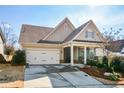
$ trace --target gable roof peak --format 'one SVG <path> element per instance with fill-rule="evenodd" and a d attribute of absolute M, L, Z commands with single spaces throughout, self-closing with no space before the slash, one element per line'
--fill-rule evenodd
<path fill-rule="evenodd" d="M 76 35 L 80 33 L 82 29 L 83 29 L 88 25 L 90 21 L 87 21 L 87 22 L 81 25 L 74 30 L 64 41 L 64 42 L 68 42 L 73 40 L 76 36 Z"/>
<path fill-rule="evenodd" d="M 65 17 L 58 25 L 62 24 L 63 23 L 67 22 L 71 23 L 71 26 L 72 24 L 75 29 L 75 27 L 74 26 L 71 22 L 68 17 Z"/>
<path fill-rule="evenodd" d="M 96 23 L 91 19 L 88 21 L 96 26 Z"/>
<path fill-rule="evenodd" d="M 58 28 L 65 23 L 68 23 L 66 24 L 70 25 L 70 26 L 74 31 L 75 29 L 75 27 L 67 17 L 66 17 L 56 26 L 55 27 L 51 32 L 52 33 L 49 33 L 45 38 L 44 36 L 43 40 L 46 40 L 51 34 L 55 32 L 57 28 Z"/>
<path fill-rule="evenodd" d="M 70 25 L 74 28 L 72 29 L 75 29 L 75 27 L 69 19 L 70 18 L 66 17 L 56 26 L 58 26 L 66 22 L 70 24 L 72 24 Z"/>
<path fill-rule="evenodd" d="M 66 20 L 69 20 L 68 17 L 63 18 Z"/>
<path fill-rule="evenodd" d="M 62 24 L 68 21 L 69 20 L 66 16 L 58 25 Z"/>
<path fill-rule="evenodd" d="M 90 19 L 90 20 L 85 23 L 94 23 L 92 19 Z"/>
<path fill-rule="evenodd" d="M 85 31 L 83 30 L 87 28 L 87 26 L 89 26 L 91 24 L 93 24 L 96 28 L 98 31 L 98 32 L 103 39 L 104 42 L 106 42 L 106 41 L 100 32 L 95 24 L 92 20 L 90 20 L 86 22 L 75 29 L 64 41 L 65 42 L 67 42 L 75 40 L 79 35 L 82 31 Z"/>
<path fill-rule="evenodd" d="M 91 20 L 90 18 L 89 22 L 93 22 L 92 18 Z"/>
<path fill-rule="evenodd" d="M 65 17 L 64 20 L 66 21 L 70 21 L 68 17 Z"/>

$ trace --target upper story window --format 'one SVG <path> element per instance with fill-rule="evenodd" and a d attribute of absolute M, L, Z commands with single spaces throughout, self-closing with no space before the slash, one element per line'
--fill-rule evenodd
<path fill-rule="evenodd" d="M 86 31 L 85 36 L 87 38 L 94 38 L 94 32 L 88 31 Z"/>

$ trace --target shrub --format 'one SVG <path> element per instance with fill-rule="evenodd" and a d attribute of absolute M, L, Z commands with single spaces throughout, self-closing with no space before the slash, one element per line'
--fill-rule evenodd
<path fill-rule="evenodd" d="M 98 64 L 97 65 L 98 68 L 102 68 L 107 72 L 113 72 L 113 67 L 112 67 L 107 63 L 109 62 L 107 57 L 105 55 L 104 57 L 100 59 Z"/>
<path fill-rule="evenodd" d="M 110 80 L 114 81 L 119 80 L 119 79 L 118 75 L 113 75 L 115 74 L 108 76 L 107 78 Z"/>
<path fill-rule="evenodd" d="M 123 61 L 121 62 L 120 63 L 120 68 L 121 72 L 123 72 L 124 74 L 124 61 Z"/>
<path fill-rule="evenodd" d="M 7 63 L 5 59 L 1 53 L 0 55 L 0 63 L 3 64 Z"/>
<path fill-rule="evenodd" d="M 114 68 L 110 66 L 106 66 L 105 68 L 106 72 L 110 72 L 113 73 L 114 72 Z"/>
<path fill-rule="evenodd" d="M 99 68 L 104 68 L 104 64 L 102 63 L 98 63 L 97 66 Z"/>
<path fill-rule="evenodd" d="M 15 53 L 14 57 L 13 55 L 12 65 L 25 65 L 26 64 L 26 60 L 25 51 L 19 50 L 18 49 Z"/>
<path fill-rule="evenodd" d="M 114 57 L 111 62 L 110 64 L 111 68 L 112 66 L 115 71 L 120 71 L 120 67 L 121 59 L 120 57 Z"/>
<path fill-rule="evenodd" d="M 103 56 L 102 63 L 103 64 L 107 66 L 108 66 L 108 58 L 105 56 Z"/>
<path fill-rule="evenodd" d="M 88 60 L 87 65 L 96 66 L 97 66 L 97 62 L 98 64 L 97 60 Z"/>
<path fill-rule="evenodd" d="M 106 56 L 102 57 L 100 60 L 99 58 L 99 63 L 97 65 L 98 68 L 103 68 L 107 71 L 111 70 L 110 69 L 108 65 L 108 58 Z"/>

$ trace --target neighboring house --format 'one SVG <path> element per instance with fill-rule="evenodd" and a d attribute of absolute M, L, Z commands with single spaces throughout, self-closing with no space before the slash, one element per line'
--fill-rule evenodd
<path fill-rule="evenodd" d="M 4 45 L 5 39 L 1 29 L 0 27 L 0 54 L 4 55 Z"/>
<path fill-rule="evenodd" d="M 106 41 L 105 40 L 100 32 L 92 20 L 89 21 L 83 24 L 77 28 L 75 28 L 73 24 L 70 22 L 68 18 L 66 18 L 55 27 L 54 28 L 50 27 L 46 27 L 29 25 L 23 24 L 22 27 L 20 35 L 19 42 L 22 47 L 26 52 L 26 57 L 27 63 L 32 64 L 51 64 L 70 63 L 72 64 L 77 63 L 82 63 L 86 64 L 87 63 L 87 59 L 93 58 L 95 56 L 104 56 L 104 50 L 105 46 L 104 45 Z"/>
<path fill-rule="evenodd" d="M 109 46 L 107 48 L 111 53 L 109 54 L 119 56 L 124 56 L 124 40 L 117 40 L 115 41 L 109 42 Z"/>

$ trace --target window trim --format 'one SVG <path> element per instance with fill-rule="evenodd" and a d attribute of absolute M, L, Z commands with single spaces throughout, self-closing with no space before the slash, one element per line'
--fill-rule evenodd
<path fill-rule="evenodd" d="M 93 32 L 89 31 L 86 31 L 85 34 L 85 38 L 94 38 L 95 33 L 92 31 Z"/>

